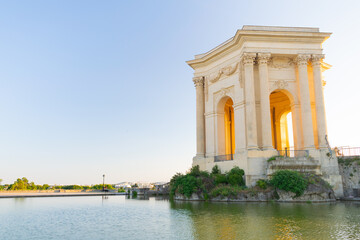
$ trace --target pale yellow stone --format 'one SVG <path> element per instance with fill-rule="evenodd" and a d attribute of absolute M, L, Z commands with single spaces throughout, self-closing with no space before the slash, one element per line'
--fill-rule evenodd
<path fill-rule="evenodd" d="M 237 31 L 235 36 L 206 53 L 196 55 L 194 59 L 186 62 L 195 70 L 193 80 L 196 86 L 197 132 L 197 153 L 193 160 L 193 165 L 199 165 L 201 169 L 210 171 L 216 163 L 223 171 L 229 170 L 236 165 L 245 170 L 247 185 L 251 186 L 260 178 L 266 178 L 268 166 L 267 159 L 285 148 L 292 147 L 297 150 L 308 150 L 314 163 L 318 163 L 321 175 L 335 186 L 337 196 L 342 196 L 342 185 L 336 158 L 330 158 L 326 156 L 329 152 L 325 138 L 327 133 L 323 89 L 322 71 L 327 69 L 331 66 L 323 62 L 322 44 L 332 33 L 321 32 L 316 28 L 272 27 L 264 26 L 246 26 Z M 293 138 L 294 146 L 290 146 L 286 115 L 292 112 Z M 214 162 L 222 155 L 226 155 L 223 159 L 234 159 L 230 161 Z M 229 107 L 229 101 L 234 105 Z"/>

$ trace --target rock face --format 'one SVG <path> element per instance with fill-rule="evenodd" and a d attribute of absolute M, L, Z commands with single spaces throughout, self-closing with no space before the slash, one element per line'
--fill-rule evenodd
<path fill-rule="evenodd" d="M 219 196 L 208 199 L 210 201 L 233 202 L 261 202 L 270 201 L 293 202 L 309 202 L 307 201 L 315 202 L 336 201 L 334 192 L 329 184 L 320 177 L 313 174 L 307 173 L 305 175 L 306 181 L 310 184 L 308 184 L 307 188 L 301 196 L 297 197 L 295 193 L 282 190 L 278 189 L 269 188 L 264 190 L 257 187 L 252 188 L 243 190 L 238 192 L 236 196 Z M 175 200 L 192 201 L 201 201 L 205 200 L 203 193 L 193 193 L 190 198 L 188 198 L 182 194 L 176 193 L 174 197 Z"/>
<path fill-rule="evenodd" d="M 342 178 L 344 190 L 344 196 L 347 197 L 360 197 L 360 195 L 358 189 L 360 189 L 360 161 L 358 161 L 354 158 L 350 158 L 342 157 L 344 158 L 339 158 L 339 171 Z"/>
<path fill-rule="evenodd" d="M 214 198 L 208 199 L 211 201 L 232 202 L 243 202 L 247 201 L 252 202 L 260 202 L 269 201 L 274 199 L 274 190 L 270 189 L 272 190 L 255 191 L 249 190 L 247 191 L 245 190 L 237 195 L 238 196 L 232 196 L 228 197 L 220 196 Z M 193 193 L 189 199 L 185 196 L 181 194 L 176 193 L 174 197 L 175 200 L 192 201 L 200 201 L 204 200 L 204 198 L 203 194 Z"/>

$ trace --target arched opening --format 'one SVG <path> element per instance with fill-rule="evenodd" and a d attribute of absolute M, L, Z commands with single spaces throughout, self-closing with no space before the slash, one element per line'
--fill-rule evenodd
<path fill-rule="evenodd" d="M 224 111 L 225 134 L 225 153 L 226 155 L 230 154 L 234 154 L 235 146 L 235 140 L 234 121 L 234 117 L 233 102 L 231 98 L 229 98 L 226 102 L 225 104 Z"/>
<path fill-rule="evenodd" d="M 276 149 L 286 154 L 293 154 L 293 151 L 284 152 L 287 150 L 294 150 L 294 136 L 293 115 L 291 105 L 291 101 L 289 97 L 282 91 L 275 91 L 270 94 L 270 103 L 272 134 L 272 140 L 274 149 Z"/>
<path fill-rule="evenodd" d="M 233 101 L 230 97 L 226 97 L 221 99 L 218 105 L 217 110 L 217 160 L 221 161 L 226 160 L 232 160 L 235 152 L 235 135 L 234 116 Z"/>

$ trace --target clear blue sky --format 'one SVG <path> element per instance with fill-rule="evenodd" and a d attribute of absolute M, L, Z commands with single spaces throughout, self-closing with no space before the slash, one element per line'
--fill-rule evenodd
<path fill-rule="evenodd" d="M 24 176 L 37 183 L 64 184 L 89 184 L 101 182 L 105 172 L 107 182 L 114 183 L 122 181 L 166 181 L 176 172 L 183 172 L 190 167 L 195 151 L 195 91 L 192 81 L 193 70 L 184 62 L 193 58 L 194 54 L 206 52 L 234 35 L 236 31 L 244 25 L 260 25 L 320 27 L 321 31 L 333 32 L 332 36 L 324 45 L 326 61 L 334 66 L 324 75 L 327 82 L 325 92 L 329 139 L 332 146 L 350 145 L 360 146 L 359 81 L 359 46 L 360 1 L 238 1 L 196 1 L 192 0 L 174 1 L 80 1 L 0 1 L 0 176 L 6 184 Z"/>

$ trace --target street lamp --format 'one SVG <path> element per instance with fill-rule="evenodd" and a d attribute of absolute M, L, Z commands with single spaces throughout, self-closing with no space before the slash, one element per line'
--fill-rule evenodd
<path fill-rule="evenodd" d="M 105 174 L 103 174 L 103 193 L 105 190 Z"/>

